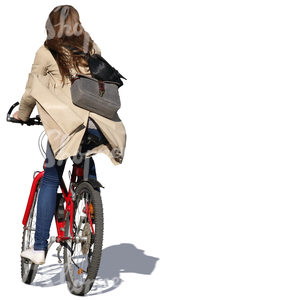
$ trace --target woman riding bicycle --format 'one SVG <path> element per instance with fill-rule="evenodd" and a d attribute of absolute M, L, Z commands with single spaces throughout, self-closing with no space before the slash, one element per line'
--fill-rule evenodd
<path fill-rule="evenodd" d="M 107 154 L 115 165 L 122 163 L 126 140 L 126 133 L 122 122 L 117 115 L 111 120 L 73 105 L 71 97 L 71 77 L 78 73 L 91 76 L 87 63 L 82 57 L 70 51 L 68 47 L 79 49 L 80 51 L 100 54 L 100 50 L 81 25 L 78 12 L 71 5 L 55 7 L 50 14 L 46 24 L 47 37 L 45 43 L 37 51 L 27 83 L 25 92 L 20 103 L 19 111 L 14 114 L 14 118 L 26 122 L 29 118 L 31 113 L 36 105 L 48 138 L 48 144 L 46 154 L 45 172 L 42 181 L 38 200 L 35 239 L 34 248 L 22 252 L 21 257 L 31 260 L 35 264 L 45 264 L 45 253 L 47 248 L 50 228 L 56 205 L 57 190 L 61 180 L 67 157 L 76 156 L 82 140 L 86 133 L 91 133 L 97 136 L 100 141 L 97 145 L 90 142 L 89 148 L 84 149 L 86 156 L 90 157 L 89 166 L 89 177 L 96 178 L 95 165 L 91 155 L 102 152 Z"/>

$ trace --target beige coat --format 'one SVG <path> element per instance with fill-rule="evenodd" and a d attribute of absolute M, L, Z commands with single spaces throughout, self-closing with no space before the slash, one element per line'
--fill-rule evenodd
<path fill-rule="evenodd" d="M 61 80 L 61 76 L 56 62 L 51 53 L 45 46 L 41 46 L 37 52 L 35 58 L 26 86 L 26 89 L 21 101 L 19 109 L 19 118 L 24 121 L 28 120 L 33 109 L 36 105 L 51 146 L 56 159 L 61 160 L 76 154 L 85 131 L 89 117 L 93 119 L 98 125 L 109 142 L 109 145 L 101 145 L 89 152 L 88 155 L 103 152 L 108 155 L 115 165 L 119 164 L 123 161 L 126 141 L 126 133 L 122 122 L 117 114 L 113 120 L 108 119 L 75 106 L 72 102 L 71 97 L 71 84 L 69 78 L 63 86 Z M 89 75 L 89 68 L 82 69 L 81 73 Z M 96 54 L 100 52 L 99 48 L 95 45 Z M 75 70 L 70 70 L 71 75 L 75 73 Z"/>

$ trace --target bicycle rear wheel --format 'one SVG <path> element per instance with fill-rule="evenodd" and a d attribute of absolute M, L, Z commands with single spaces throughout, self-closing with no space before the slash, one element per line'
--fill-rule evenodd
<path fill-rule="evenodd" d="M 41 179 L 38 183 L 34 197 L 33 203 L 31 209 L 28 220 L 26 225 L 23 229 L 22 245 L 21 250 L 22 251 L 26 250 L 34 246 L 34 240 L 36 225 L 37 202 L 40 189 Z M 35 264 L 30 261 L 23 258 L 21 258 L 21 273 L 22 281 L 27 284 L 31 284 L 33 281 L 37 273 L 38 267 L 39 265 Z"/>
<path fill-rule="evenodd" d="M 103 210 L 101 197 L 99 192 L 95 190 L 88 182 L 81 182 L 75 191 L 76 195 L 74 203 L 73 231 L 74 239 L 67 240 L 64 249 L 64 263 L 65 275 L 68 287 L 72 294 L 82 296 L 88 293 L 92 287 L 95 279 L 97 275 L 100 264 L 102 250 L 103 234 Z M 65 236 L 70 236 L 70 218 L 68 214 L 66 221 L 65 232 Z M 92 220 L 92 230 L 90 219 Z"/>

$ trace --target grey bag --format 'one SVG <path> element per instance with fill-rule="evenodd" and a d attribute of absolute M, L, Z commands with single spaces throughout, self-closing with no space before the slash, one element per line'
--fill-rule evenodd
<path fill-rule="evenodd" d="M 106 81 L 99 81 L 91 77 L 82 74 L 78 74 L 70 81 L 72 82 L 71 91 L 72 100 L 75 105 L 89 111 L 110 119 L 112 119 L 121 106 L 120 98 L 119 94 L 118 87 L 115 83 Z"/>

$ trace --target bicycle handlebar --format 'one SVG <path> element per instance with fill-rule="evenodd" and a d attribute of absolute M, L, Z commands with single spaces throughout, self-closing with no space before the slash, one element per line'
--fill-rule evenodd
<path fill-rule="evenodd" d="M 18 120 L 10 116 L 14 108 L 19 105 L 19 102 L 16 102 L 16 103 L 12 105 L 7 114 L 6 121 L 7 119 L 7 122 L 17 123 L 22 124 L 26 124 L 27 126 L 38 125 L 42 125 L 42 123 L 39 116 L 37 115 L 36 117 L 32 118 L 30 118 L 25 122 L 21 120 Z"/>

